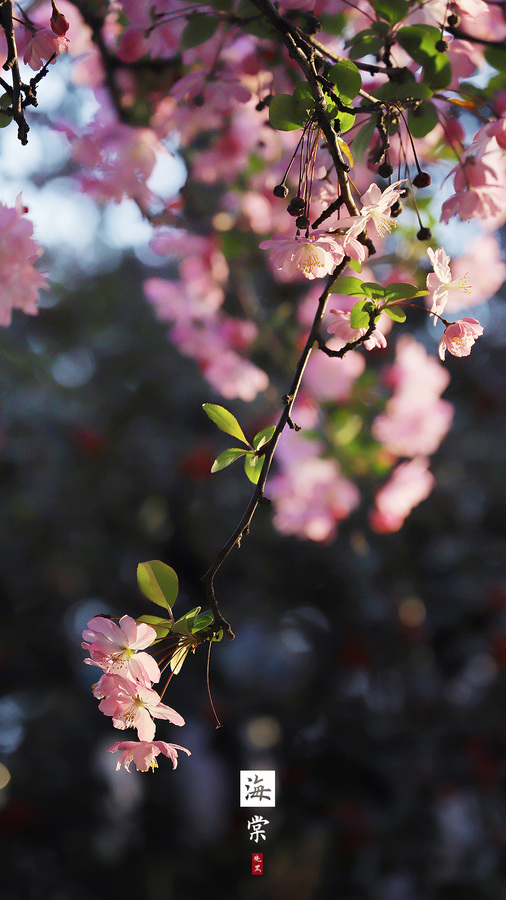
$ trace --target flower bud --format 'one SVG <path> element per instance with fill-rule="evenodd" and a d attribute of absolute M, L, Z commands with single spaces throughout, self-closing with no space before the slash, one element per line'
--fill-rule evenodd
<path fill-rule="evenodd" d="M 288 195 L 288 189 L 286 184 L 281 183 L 274 186 L 273 191 L 274 196 L 283 199 Z"/>
<path fill-rule="evenodd" d="M 306 205 L 304 200 L 300 197 L 293 197 L 288 205 L 287 212 L 292 216 L 296 217 L 303 213 Z"/>
<path fill-rule="evenodd" d="M 387 162 L 383 162 L 378 168 L 378 173 L 381 177 L 386 178 L 390 177 L 393 173 L 394 170 L 392 165 Z"/>
<path fill-rule="evenodd" d="M 305 215 L 302 215 L 298 216 L 295 223 L 297 227 L 301 229 L 305 229 L 309 228 L 310 222 L 309 218 Z"/>
<path fill-rule="evenodd" d="M 52 15 L 50 21 L 50 26 L 53 33 L 60 37 L 66 34 L 69 28 L 69 23 L 66 17 L 56 7 L 54 0 L 52 0 Z"/>

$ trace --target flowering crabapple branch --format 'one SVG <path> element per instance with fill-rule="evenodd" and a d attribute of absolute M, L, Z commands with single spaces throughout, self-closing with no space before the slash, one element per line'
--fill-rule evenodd
<path fill-rule="evenodd" d="M 304 372 L 315 343 L 319 343 L 318 333 L 332 286 L 349 262 L 349 258 L 345 257 L 330 277 L 320 297 L 311 329 L 296 366 L 294 375 L 288 392 L 283 399 L 284 407 L 273 434 L 269 441 L 258 451 L 258 455 L 264 458 L 259 479 L 251 498 L 236 528 L 219 552 L 211 565 L 202 578 L 209 603 L 214 615 L 214 628 L 223 630 L 227 637 L 232 639 L 234 635 L 230 625 L 221 614 L 214 589 L 214 577 L 234 548 L 239 548 L 243 537 L 248 534 L 251 522 L 259 504 L 264 499 L 264 488 L 279 439 L 286 425 L 295 430 L 300 430 L 290 416 L 298 394 Z M 348 350 L 363 340 L 360 336 L 356 341 L 351 343 L 342 349 Z"/>
<path fill-rule="evenodd" d="M 224 397 L 252 400 L 269 385 L 269 376 L 246 356 L 255 346 L 269 355 L 250 315 L 234 319 L 224 310 L 231 260 L 264 250 L 273 278 L 278 282 L 327 279 L 322 291 L 310 291 L 294 312 L 302 335 L 277 422 L 247 441 L 237 420 L 221 406 L 204 404 L 207 416 L 242 444 L 220 453 L 211 470 L 215 473 L 241 457 L 254 490 L 238 524 L 202 578 L 210 609 L 202 614 L 199 606 L 175 620 L 177 577 L 170 567 L 156 560 L 138 566 L 139 588 L 163 613 L 119 620 L 119 625 L 104 616 L 93 617 L 83 636 L 90 664 L 102 670 L 93 692 L 116 729 L 136 728 L 138 741 L 115 742 L 109 749 L 120 754 L 119 763 L 147 771 L 162 753 L 176 763 L 179 746 L 154 739 L 157 720 L 183 725 L 181 716 L 162 702 L 169 682 L 200 644 L 235 636 L 216 599 L 215 577 L 234 548 L 240 546 L 264 497 L 276 453 L 281 474 L 270 478 L 269 493 L 276 503 L 274 524 L 279 530 L 320 541 L 332 538 L 337 524 L 360 502 L 358 486 L 340 475 L 341 466 L 358 475 L 356 444 L 345 451 L 323 431 L 324 444 L 313 441 L 312 469 L 300 466 L 284 498 L 305 493 L 303 523 L 285 529 L 277 523 L 284 465 L 282 432 L 300 429 L 293 418 L 294 403 L 304 390 L 326 416 L 346 414 L 345 401 L 352 395 L 338 384 L 352 368 L 351 386 L 365 366 L 365 355 L 351 351 L 386 347 L 389 319 L 402 325 L 411 299 L 430 294 L 427 312 L 444 325 L 438 355 L 466 356 L 483 329 L 476 319 L 445 320 L 442 315 L 451 291 L 469 292 L 469 279 L 453 277 L 444 249 L 427 250 L 433 269 L 422 290 L 419 274 L 421 252 L 407 226 L 399 228 L 414 252 L 376 259 L 409 194 L 420 225 L 417 240 L 428 240 L 432 233 L 421 222 L 413 188 L 427 187 L 431 179 L 418 163 L 446 158 L 450 144 L 460 157 L 454 175 L 455 194 L 443 206 L 443 219 L 502 216 L 504 193 L 498 159 L 505 146 L 504 99 L 487 107 L 452 98 L 470 56 L 467 50 L 442 41 L 442 17 L 451 25 L 454 5 L 438 0 L 393 0 L 354 9 L 338 36 L 329 30 L 329 48 L 314 37 L 321 23 L 292 0 L 212 3 L 126 2 L 95 4 L 72 0 L 88 42 L 87 83 L 96 93 L 100 111 L 82 130 L 68 125 L 70 149 L 82 188 L 99 203 L 133 200 L 152 224 L 175 225 L 155 233 L 151 248 L 178 270 L 178 277 L 148 279 L 144 291 L 181 352 L 197 361 L 209 384 Z M 370 524 L 376 531 L 397 531 L 412 508 L 433 489 L 429 458 L 450 426 L 452 406 L 440 398 L 450 376 L 411 336 L 401 335 L 392 368 L 401 371 L 391 399 L 370 426 L 372 452 L 389 456 L 393 473 L 376 496 Z M 187 187 L 175 198 L 158 197 L 148 183 L 157 160 L 167 149 L 176 134 L 189 172 Z M 50 29 L 21 27 L 21 43 L 31 34 L 23 59 L 43 76 L 66 32 L 62 21 Z M 0 231 L 28 236 L 21 210 L 1 209 Z M 478 117 L 481 127 L 465 152 L 458 103 Z M 209 203 L 193 203 L 192 181 L 211 186 Z M 334 11 L 332 0 L 319 0 L 323 29 Z M 371 168 L 389 183 L 383 191 L 369 175 Z M 373 281 L 376 261 L 380 266 L 386 286 Z M 329 391 L 327 363 L 338 371 Z M 363 88 L 360 70 L 373 76 Z M 278 204 L 294 191 L 284 212 Z M 310 381 L 320 366 L 325 375 Z M 372 56 L 379 65 L 361 61 Z"/>
<path fill-rule="evenodd" d="M 22 81 L 19 68 L 17 46 L 14 31 L 14 23 L 11 0 L 0 0 L 0 26 L 5 34 L 7 45 L 7 57 L 2 69 L 11 72 L 12 86 L 2 78 L 0 82 L 6 93 L 0 99 L 0 116 L 3 125 L 12 120 L 18 125 L 18 138 L 23 146 L 28 142 L 29 126 L 25 118 L 24 110 L 29 106 L 38 107 L 37 87 L 42 78 L 47 74 L 49 65 L 55 62 L 57 55 L 68 47 L 68 40 L 65 35 L 69 27 L 67 19 L 57 8 L 52 0 L 52 14 L 49 23 L 51 27 L 38 30 L 30 23 L 28 17 L 23 13 L 23 24 L 32 34 L 32 38 L 27 44 L 23 57 L 24 62 L 38 72 L 27 84 Z"/>

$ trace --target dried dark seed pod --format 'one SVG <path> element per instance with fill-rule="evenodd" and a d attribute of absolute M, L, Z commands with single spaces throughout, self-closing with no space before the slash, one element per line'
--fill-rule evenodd
<path fill-rule="evenodd" d="M 454 13 L 453 13 L 448 16 L 447 22 L 450 27 L 458 27 L 460 24 L 461 20 L 460 16 Z"/>
<path fill-rule="evenodd" d="M 298 216 L 295 223 L 297 227 L 301 229 L 305 229 L 309 228 L 310 224 L 310 222 L 309 218 L 305 215 L 301 215 L 299 216 Z"/>
<path fill-rule="evenodd" d="M 306 25 L 305 30 L 307 34 L 312 35 L 316 34 L 322 30 L 322 26 L 319 20 L 316 16 L 312 15 L 308 15 L 306 18 Z"/>
<path fill-rule="evenodd" d="M 273 194 L 277 197 L 282 199 L 286 198 L 289 192 L 286 184 L 282 183 L 276 185 L 273 189 Z"/>
<path fill-rule="evenodd" d="M 442 39 L 439 39 L 435 44 L 435 49 L 439 52 L 446 52 L 447 49 L 448 51 L 449 44 L 446 40 Z"/>
<path fill-rule="evenodd" d="M 387 162 L 383 162 L 378 168 L 378 174 L 383 178 L 387 178 L 392 175 L 394 170 L 392 165 Z"/>
<path fill-rule="evenodd" d="M 403 205 L 400 199 L 397 199 L 391 207 L 390 212 L 390 217 L 397 218 L 403 211 Z"/>
<path fill-rule="evenodd" d="M 425 241 L 430 239 L 432 236 L 431 230 L 427 227 L 422 226 L 417 234 L 417 239 L 421 241 Z"/>
<path fill-rule="evenodd" d="M 293 197 L 288 205 L 287 212 L 292 216 L 296 217 L 303 213 L 306 205 L 304 200 L 300 197 Z"/>
<path fill-rule="evenodd" d="M 431 183 L 431 178 L 429 174 L 425 172 L 419 172 L 413 180 L 413 185 L 418 188 L 428 187 Z"/>
<path fill-rule="evenodd" d="M 399 192 L 399 197 L 402 199 L 406 199 L 409 195 L 409 190 L 406 188 L 402 188 Z"/>

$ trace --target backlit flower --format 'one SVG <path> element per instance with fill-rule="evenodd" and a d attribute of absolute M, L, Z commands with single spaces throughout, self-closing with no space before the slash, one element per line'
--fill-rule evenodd
<path fill-rule="evenodd" d="M 330 312 L 335 318 L 329 325 L 327 330 L 346 342 L 355 341 L 366 333 L 367 328 L 353 328 L 350 324 L 350 312 L 335 309 L 331 309 Z M 387 344 L 386 338 L 380 330 L 374 329 L 369 338 L 363 342 L 366 349 L 371 350 L 374 348 L 385 348 Z"/>
<path fill-rule="evenodd" d="M 332 273 L 337 264 L 341 262 L 344 257 L 345 253 L 340 243 L 330 235 L 324 234 L 320 235 L 316 233 L 308 237 L 299 237 L 292 239 L 282 236 L 276 235 L 260 244 L 260 248 L 270 250 L 270 257 L 272 265 L 283 273 L 287 278 L 291 278 L 300 273 L 305 277 L 312 280 Z"/>
<path fill-rule="evenodd" d="M 159 695 L 153 689 L 120 676 L 105 674 L 94 687 L 94 695 L 102 698 L 98 708 L 106 715 L 112 716 L 114 728 L 123 729 L 133 727 L 137 728 L 138 736 L 141 741 L 152 741 L 155 733 L 155 724 L 151 717 L 165 719 L 176 725 L 184 725 L 184 719 L 176 711 L 162 703 Z"/>
<path fill-rule="evenodd" d="M 434 272 L 429 274 L 426 281 L 427 287 L 429 291 L 433 292 L 431 314 L 434 314 L 434 325 L 436 325 L 437 317 L 441 315 L 446 305 L 449 291 L 454 291 L 469 294 L 471 291 L 470 279 L 467 273 L 462 277 L 452 280 L 449 257 L 441 247 L 435 251 L 428 247 L 427 253 L 430 261 L 434 268 Z"/>
<path fill-rule="evenodd" d="M 479 336 L 483 334 L 483 328 L 477 320 L 470 318 L 463 318 L 449 325 L 445 330 L 439 344 L 439 357 L 444 361 L 446 349 L 453 355 L 459 357 L 468 356 L 474 343 Z"/>
<path fill-rule="evenodd" d="M 172 760 L 174 770 L 177 766 L 178 757 L 177 750 L 184 751 L 187 755 L 191 755 L 190 751 L 181 746 L 161 741 L 152 742 L 146 741 L 137 742 L 133 741 L 115 742 L 107 751 L 112 752 L 122 751 L 115 769 L 120 770 L 122 763 L 129 772 L 132 761 L 135 763 L 137 770 L 145 772 L 150 769 L 154 770 L 158 765 L 156 758 L 161 752 Z"/>
<path fill-rule="evenodd" d="M 382 192 L 379 186 L 373 183 L 361 197 L 362 206 L 359 216 L 352 216 L 338 220 L 339 228 L 349 227 L 344 240 L 345 250 L 348 243 L 364 231 L 369 222 L 374 226 L 377 237 L 382 238 L 396 225 L 395 219 L 390 216 L 391 207 L 399 200 L 399 192 L 403 189 L 399 186 L 405 182 L 405 178 L 392 184 Z"/>
<path fill-rule="evenodd" d="M 129 616 L 122 616 L 118 625 L 104 616 L 95 616 L 88 623 L 88 627 L 83 632 L 84 642 L 82 646 L 91 655 L 85 662 L 99 667 L 109 674 L 120 674 L 148 684 L 160 681 L 160 671 L 155 659 L 149 654 L 142 651 L 156 640 L 156 631 L 150 626 L 144 623 L 139 624 Z"/>

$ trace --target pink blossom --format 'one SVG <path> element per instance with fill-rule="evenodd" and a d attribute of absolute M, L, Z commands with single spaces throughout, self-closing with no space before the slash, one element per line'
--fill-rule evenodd
<path fill-rule="evenodd" d="M 111 675 L 105 674 L 99 680 L 92 691 L 97 698 L 102 698 L 98 708 L 106 715 L 112 716 L 114 728 L 123 729 L 136 726 L 139 739 L 143 741 L 152 741 L 155 733 L 155 724 L 152 717 L 167 720 L 176 725 L 184 726 L 184 720 L 176 711 L 162 703 L 159 695 L 152 689 L 142 684 L 134 682 L 120 675 Z"/>
<path fill-rule="evenodd" d="M 478 130 L 467 156 L 459 161 L 458 165 L 453 169 L 455 194 L 442 204 L 441 222 L 447 223 L 452 216 L 458 214 L 460 218 L 466 221 L 476 217 L 484 219 L 503 219 L 506 205 L 506 180 L 503 161 L 503 152 L 499 146 L 496 139 L 488 134 L 489 124 Z"/>
<path fill-rule="evenodd" d="M 229 350 L 216 355 L 209 359 L 203 366 L 203 371 L 206 378 L 213 387 L 225 397 L 230 399 L 239 398 L 246 402 L 251 402 L 261 392 L 265 391 L 269 385 L 269 379 L 266 373 L 249 360 L 241 357 L 233 351 Z"/>
<path fill-rule="evenodd" d="M 393 395 L 387 402 L 384 412 L 376 417 L 371 428 L 374 438 L 382 444 L 385 450 L 397 456 L 414 457 L 418 455 L 428 455 L 436 451 L 452 423 L 453 407 L 448 401 L 439 398 L 449 382 L 449 374 L 437 359 L 427 354 L 425 348 L 410 336 L 404 336 L 397 341 L 395 363 L 385 372 L 385 382 L 394 389 Z"/>
<path fill-rule="evenodd" d="M 0 326 L 10 325 L 12 309 L 21 309 L 25 314 L 36 315 L 39 291 L 47 286 L 46 275 L 34 267 L 35 262 L 43 252 L 33 237 L 33 225 L 26 217 L 20 194 L 13 209 L 0 203 Z"/>
<path fill-rule="evenodd" d="M 360 216 L 352 216 L 338 220 L 339 228 L 345 228 L 350 226 L 344 239 L 345 250 L 350 241 L 356 238 L 363 232 L 367 225 L 371 223 L 378 237 L 383 238 L 396 225 L 396 221 L 389 216 L 391 208 L 399 198 L 399 192 L 403 189 L 399 186 L 404 183 L 405 179 L 393 183 L 382 192 L 379 186 L 373 183 L 361 197 L 362 207 L 360 211 Z"/>
<path fill-rule="evenodd" d="M 147 209 L 154 199 L 148 183 L 159 155 L 167 155 L 168 152 L 150 128 L 136 128 L 120 123 L 112 113 L 101 111 L 81 135 L 75 134 L 72 139 L 72 153 L 74 160 L 83 168 L 80 175 L 81 189 L 92 196 L 99 202 L 107 202 L 111 200 L 118 203 L 125 197 L 134 199 L 143 209 Z"/>
<path fill-rule="evenodd" d="M 468 356 L 477 338 L 483 334 L 483 328 L 478 321 L 472 318 L 463 318 L 449 325 L 445 330 L 439 344 L 439 356 L 443 361 L 445 358 L 445 353 L 447 349 L 452 355 L 459 357 Z"/>
<path fill-rule="evenodd" d="M 308 362 L 304 375 L 304 388 L 319 400 L 326 401 L 342 402 L 349 399 L 353 385 L 365 368 L 365 359 L 362 353 L 353 350 L 346 353 L 343 358 L 332 358 L 321 352 L 312 354 Z M 337 338 L 333 338 L 326 343 L 329 349 L 340 349 L 343 345 L 343 341 Z"/>
<path fill-rule="evenodd" d="M 159 766 L 156 758 L 161 752 L 171 760 L 173 764 L 173 769 L 177 768 L 178 758 L 177 750 L 184 751 L 187 755 L 191 755 L 190 751 L 180 745 L 172 744 L 162 741 L 154 741 L 156 742 L 144 741 L 139 742 L 131 741 L 115 742 L 107 751 L 112 752 L 123 751 L 120 756 L 116 766 L 116 770 L 120 770 L 122 763 L 129 772 L 132 761 L 135 763 L 137 770 L 145 772 L 151 769 L 153 770 Z"/>
<path fill-rule="evenodd" d="M 389 533 L 398 531 L 413 508 L 429 496 L 435 484 L 434 475 L 428 470 L 429 460 L 424 457 L 417 457 L 412 460 L 402 463 L 394 469 L 388 481 L 377 494 L 375 500 L 375 507 L 370 514 L 370 523 L 373 530 L 379 533 Z"/>
<path fill-rule="evenodd" d="M 344 257 L 345 253 L 340 243 L 329 235 L 316 232 L 309 237 L 300 237 L 293 239 L 277 235 L 259 245 L 261 249 L 271 250 L 270 259 L 273 266 L 281 271 L 288 278 L 292 278 L 299 273 L 311 280 L 332 273 L 337 264 L 341 262 Z"/>
<path fill-rule="evenodd" d="M 206 107 L 222 115 L 230 115 L 239 103 L 246 103 L 251 97 L 250 91 L 233 78 L 229 76 L 222 76 L 218 79 L 211 80 L 207 72 L 191 72 L 184 75 L 171 89 L 171 94 L 179 102 L 183 101 L 190 102 L 199 96 L 203 98 Z"/>
<path fill-rule="evenodd" d="M 353 328 L 350 324 L 350 312 L 345 312 L 341 310 L 331 309 L 330 312 L 335 318 L 329 325 L 327 330 L 346 342 L 356 341 L 359 336 L 363 336 L 366 332 L 368 328 Z M 384 348 L 388 345 L 386 339 L 383 333 L 376 328 L 364 343 L 365 348 L 369 350 L 376 348 Z"/>
<path fill-rule="evenodd" d="M 301 537 L 315 541 L 327 541 L 334 537 L 336 529 L 336 522 L 346 518 L 359 503 L 359 493 L 357 487 L 342 476 L 338 462 L 332 459 L 310 458 L 301 460 L 272 479 L 269 486 L 269 496 L 274 502 L 276 510 L 274 521 L 276 527 L 282 534 L 295 534 Z"/>
<path fill-rule="evenodd" d="M 431 311 L 434 316 L 434 326 L 437 322 L 437 316 L 441 316 L 447 302 L 449 291 L 454 291 L 469 294 L 471 291 L 470 279 L 467 273 L 463 276 L 455 280 L 452 280 L 449 257 L 441 247 L 435 253 L 433 249 L 428 247 L 427 253 L 430 261 L 434 268 L 434 272 L 429 274 L 426 280 L 427 288 L 433 293 Z"/>
<path fill-rule="evenodd" d="M 88 623 L 88 627 L 83 632 L 84 642 L 81 646 L 90 653 L 90 659 L 85 660 L 86 663 L 99 666 L 108 674 L 120 674 L 146 684 L 159 681 L 160 677 L 159 667 L 151 655 L 142 651 L 156 640 L 156 630 L 144 623 L 139 624 L 129 616 L 122 616 L 118 625 L 104 616 L 95 616 Z"/>
<path fill-rule="evenodd" d="M 30 66 L 35 71 L 41 68 L 44 63 L 50 60 L 52 56 L 56 56 L 68 49 L 68 40 L 65 36 L 56 34 L 51 29 L 45 28 L 36 32 L 28 43 L 25 50 L 23 57 L 24 62 Z M 52 64 L 57 60 L 53 59 Z"/>

